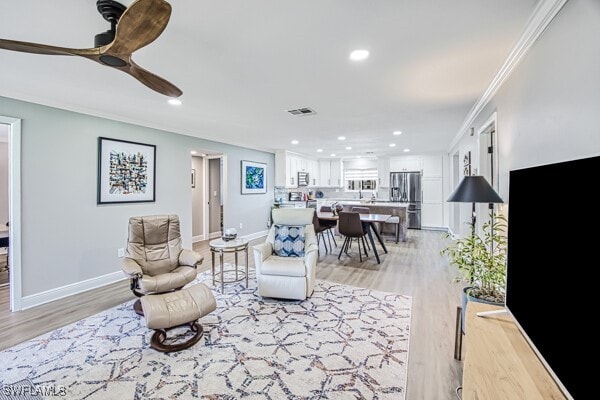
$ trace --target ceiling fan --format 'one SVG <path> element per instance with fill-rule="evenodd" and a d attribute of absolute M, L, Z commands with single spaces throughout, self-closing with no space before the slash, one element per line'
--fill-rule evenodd
<path fill-rule="evenodd" d="M 97 0 L 96 4 L 99 12 L 112 25 L 108 31 L 95 35 L 94 48 L 77 49 L 60 47 L 42 44 L 10 40 L 0 39 L 0 49 L 4 49 L 35 54 L 52 55 L 80 56 L 127 73 L 151 89 L 167 96 L 178 97 L 182 95 L 182 91 L 174 85 L 162 78 L 138 66 L 132 59 L 132 53 L 154 41 L 164 30 L 169 20 L 171 12 L 171 5 L 163 0 L 135 0 L 128 8 L 113 0 Z"/>

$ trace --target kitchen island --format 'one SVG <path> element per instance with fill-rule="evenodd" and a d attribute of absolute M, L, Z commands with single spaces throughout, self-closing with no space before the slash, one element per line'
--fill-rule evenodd
<path fill-rule="evenodd" d="M 408 218 L 407 217 L 408 203 L 392 202 L 367 202 L 356 200 L 340 200 L 338 201 L 325 201 L 321 203 L 324 205 L 329 205 L 336 202 L 342 205 L 345 211 L 351 211 L 352 207 L 362 207 L 369 208 L 370 212 L 374 214 L 388 214 L 399 217 L 399 222 L 398 226 L 399 232 L 399 238 L 402 242 L 406 242 L 407 240 Z M 381 228 L 381 233 L 395 235 L 395 224 L 385 223 Z"/>

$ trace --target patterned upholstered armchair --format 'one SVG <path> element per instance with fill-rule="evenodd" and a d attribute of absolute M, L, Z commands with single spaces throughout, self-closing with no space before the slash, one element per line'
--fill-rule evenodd
<path fill-rule="evenodd" d="M 129 219 L 129 227 L 126 254 L 121 263 L 122 271 L 130 278 L 131 289 L 136 296 L 141 297 L 145 295 L 163 293 L 178 290 L 195 279 L 197 274 L 197 266 L 202 263 L 203 257 L 194 251 L 182 249 L 179 219 L 177 215 L 136 216 Z M 134 309 L 138 314 L 143 315 L 141 304 L 138 298 L 134 305 Z"/>
<path fill-rule="evenodd" d="M 317 238 L 312 224 L 314 208 L 285 208 L 272 210 L 272 224 L 265 243 L 253 246 L 259 294 L 264 297 L 304 300 L 314 292 L 317 258 Z"/>

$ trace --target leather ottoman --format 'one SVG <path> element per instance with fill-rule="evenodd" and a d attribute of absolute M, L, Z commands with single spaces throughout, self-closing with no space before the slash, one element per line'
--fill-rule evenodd
<path fill-rule="evenodd" d="M 158 351 L 165 352 L 179 351 L 190 347 L 199 341 L 203 334 L 203 329 L 198 320 L 216 309 L 216 301 L 212 292 L 206 285 L 200 283 L 178 291 L 144 296 L 140 300 L 148 328 L 156 330 L 151 339 L 151 347 Z M 196 334 L 188 340 L 181 343 L 166 344 L 167 334 L 167 329 L 187 325 Z"/>

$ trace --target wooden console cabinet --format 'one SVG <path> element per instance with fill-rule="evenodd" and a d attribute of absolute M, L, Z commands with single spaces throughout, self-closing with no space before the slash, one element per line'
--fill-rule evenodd
<path fill-rule="evenodd" d="M 467 315 L 465 340 L 466 352 L 463 373 L 463 400 L 516 400 L 520 399 L 529 400 L 543 400 L 566 399 L 559 388 L 529 345 L 510 316 L 506 315 L 499 315 L 484 317 L 476 317 L 477 312 L 499 309 L 498 307 L 477 303 L 469 302 L 467 308 Z"/>

